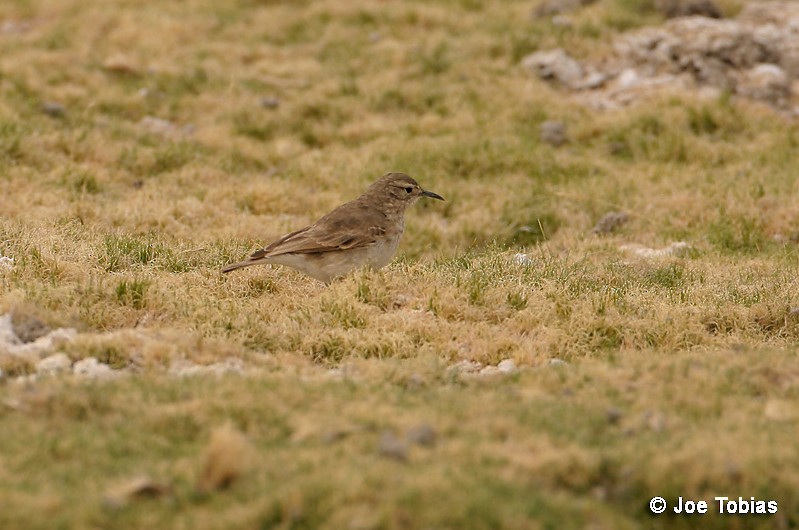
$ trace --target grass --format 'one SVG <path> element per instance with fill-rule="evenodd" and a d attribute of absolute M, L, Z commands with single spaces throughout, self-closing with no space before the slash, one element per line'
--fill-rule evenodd
<path fill-rule="evenodd" d="M 597 113 L 527 74 L 518 63 L 529 52 L 561 45 L 580 58 L 606 54 L 617 31 L 661 22 L 651 2 L 602 0 L 575 13 L 569 29 L 529 17 L 530 3 L 441 0 L 437 2 L 216 2 L 193 0 L 168 5 L 34 0 L 0 5 L 0 41 L 0 254 L 15 258 L 13 271 L 0 270 L 0 312 L 28 313 L 50 325 L 77 327 L 79 336 L 59 349 L 76 361 L 90 356 L 128 373 L 123 378 L 92 383 L 66 376 L 11 381 L 36 372 L 35 362 L 0 353 L 0 493 L 2 528 L 692 528 L 698 519 L 648 513 L 650 497 L 712 499 L 715 495 L 776 500 L 780 511 L 774 516 L 702 517 L 706 528 L 796 526 L 797 348 L 797 189 L 794 181 L 797 125 L 760 106 L 725 94 L 715 100 L 665 96 L 619 111 Z M 274 238 L 318 218 L 389 170 L 405 171 L 448 200 L 417 204 L 409 214 L 398 258 L 381 272 L 362 271 L 327 288 L 288 269 L 265 267 L 222 276 L 218 269 Z M 451 367 L 462 360 L 494 365 L 509 358 L 521 369 L 509 376 L 458 375 Z M 246 373 L 179 377 L 169 373 L 182 363 L 209 364 L 241 362 Z M 679 240 L 691 245 L 685 253 L 647 261 L 619 248 L 629 242 L 660 249 Z M 537 128 L 546 120 L 564 121 L 571 140 L 558 149 L 540 141 Z M 628 211 L 631 220 L 613 234 L 595 237 L 590 230 L 606 212 Z M 142 475 L 161 485 L 109 501 L 120 485 Z M 41 112 L 45 100 L 65 105 L 60 118 Z M 410 432 L 432 429 L 435 443 L 417 443 Z M 214 437 L 226 425 L 233 437 Z M 383 447 L 393 437 L 400 449 Z"/>

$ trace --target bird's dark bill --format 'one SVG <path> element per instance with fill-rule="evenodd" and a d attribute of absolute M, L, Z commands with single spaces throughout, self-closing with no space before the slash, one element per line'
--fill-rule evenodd
<path fill-rule="evenodd" d="M 444 198 L 437 194 L 433 192 L 429 191 L 423 191 L 422 195 L 425 196 L 443 201 L 444 201 Z"/>

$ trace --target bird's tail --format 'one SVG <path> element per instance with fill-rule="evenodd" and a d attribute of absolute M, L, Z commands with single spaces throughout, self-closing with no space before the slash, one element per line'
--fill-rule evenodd
<path fill-rule="evenodd" d="M 262 264 L 267 262 L 266 260 L 269 255 L 269 251 L 266 249 L 259 249 L 251 254 L 248 258 L 242 261 L 225 266 L 221 271 L 223 273 L 227 273 L 237 269 L 257 264 Z"/>
<path fill-rule="evenodd" d="M 246 260 L 228 265 L 221 269 L 221 273 L 226 273 L 245 267 L 261 263 L 265 263 L 262 258 L 253 258 L 251 257 Z"/>

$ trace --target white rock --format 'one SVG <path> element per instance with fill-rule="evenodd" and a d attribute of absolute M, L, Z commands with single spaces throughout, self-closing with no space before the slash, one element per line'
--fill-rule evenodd
<path fill-rule="evenodd" d="M 573 88 L 581 90 L 593 90 L 602 87 L 611 78 L 608 74 L 589 68 L 581 81 L 573 86 Z"/>
<path fill-rule="evenodd" d="M 30 343 L 20 345 L 14 348 L 12 352 L 18 356 L 33 357 L 39 357 L 61 347 L 72 340 L 77 334 L 77 330 L 70 328 L 58 328 Z"/>
<path fill-rule="evenodd" d="M 619 249 L 623 251 L 629 252 L 637 256 L 648 259 L 656 259 L 675 255 L 683 251 L 690 249 L 691 247 L 687 242 L 679 241 L 659 249 L 655 249 L 636 244 L 628 244 L 620 246 Z"/>
<path fill-rule="evenodd" d="M 539 135 L 542 141 L 556 147 L 560 146 L 568 141 L 568 137 L 565 124 L 563 122 L 555 120 L 547 120 L 540 125 L 539 130 Z"/>
<path fill-rule="evenodd" d="M 561 359 L 557 358 L 553 358 L 549 359 L 548 364 L 551 366 L 568 366 L 569 363 Z"/>
<path fill-rule="evenodd" d="M 782 105 L 789 100 L 791 93 L 791 81 L 783 69 L 774 64 L 759 64 L 753 68 L 743 72 L 740 76 L 736 90 L 738 94 L 771 103 L 775 105 Z"/>
<path fill-rule="evenodd" d="M 567 28 L 571 27 L 575 24 L 571 17 L 564 15 L 556 15 L 551 18 L 551 23 L 556 26 Z"/>
<path fill-rule="evenodd" d="M 499 370 L 497 366 L 488 365 L 479 370 L 478 374 L 481 376 L 489 376 L 494 375 L 499 373 Z"/>
<path fill-rule="evenodd" d="M 23 344 L 15 334 L 12 322 L 11 313 L 0 316 L 0 351 L 4 351 L 13 356 L 31 359 L 39 358 L 61 347 L 70 341 L 77 335 L 77 331 L 72 328 L 60 328 L 53 330 L 32 342 Z"/>
<path fill-rule="evenodd" d="M 458 374 L 467 373 L 473 373 L 477 372 L 482 368 L 482 364 L 478 362 L 474 361 L 467 360 L 463 360 L 448 367 L 446 372 Z"/>
<path fill-rule="evenodd" d="M 168 138 L 174 138 L 192 135 L 195 131 L 194 125 L 188 124 L 181 127 L 168 120 L 151 116 L 145 116 L 138 122 L 138 126 L 155 134 L 161 135 Z"/>
<path fill-rule="evenodd" d="M 640 77 L 636 70 L 632 68 L 625 68 L 619 75 L 616 81 L 619 88 L 630 88 L 637 85 L 640 81 Z"/>
<path fill-rule="evenodd" d="M 694 92 L 708 87 L 765 102 L 781 110 L 787 110 L 795 98 L 796 83 L 799 78 L 799 2 L 767 1 L 763 2 L 748 2 L 736 19 L 719 19 L 702 16 L 682 16 L 671 19 L 657 27 L 647 27 L 626 32 L 613 39 L 615 53 L 598 61 L 577 63 L 560 49 L 529 55 L 522 64 L 544 78 L 557 80 L 572 89 L 605 88 L 609 90 L 585 91 L 582 99 L 596 108 L 616 108 L 636 102 L 652 94 L 688 91 Z M 591 74 L 595 70 L 613 80 L 609 83 Z"/>
<path fill-rule="evenodd" d="M 515 361 L 511 359 L 506 359 L 501 361 L 497 366 L 499 372 L 508 374 L 516 371 L 517 367 Z"/>
<path fill-rule="evenodd" d="M 36 372 L 40 375 L 54 375 L 69 371 L 72 364 L 71 360 L 65 353 L 57 353 L 40 360 L 36 365 Z"/>
<path fill-rule="evenodd" d="M 486 366 L 479 370 L 479 375 L 484 376 L 488 376 L 498 374 L 502 374 L 506 375 L 515 372 L 517 369 L 515 362 L 511 359 L 504 359 L 495 366 L 490 365 Z"/>
<path fill-rule="evenodd" d="M 535 74 L 542 79 L 547 80 L 555 80 L 571 88 L 574 88 L 580 85 L 585 75 L 584 70 L 580 63 L 568 55 L 563 49 L 558 48 L 556 49 L 536 52 L 525 57 L 522 61 L 522 66 Z"/>
<path fill-rule="evenodd" d="M 11 270 L 13 269 L 14 259 L 10 257 L 2 255 L 0 255 L 0 270 Z"/>
<path fill-rule="evenodd" d="M 244 372 L 244 365 L 239 359 L 229 358 L 223 361 L 207 365 L 199 365 L 189 361 L 179 361 L 172 364 L 169 370 L 170 375 L 181 377 L 188 377 L 209 374 L 219 376 L 230 373 L 240 374 Z"/>
<path fill-rule="evenodd" d="M 93 379 L 106 379 L 115 377 L 119 375 L 119 372 L 114 370 L 108 365 L 100 362 L 95 357 L 88 357 L 74 363 L 73 368 L 73 372 L 75 376 Z"/>
<path fill-rule="evenodd" d="M 520 253 L 518 253 L 513 256 L 513 261 L 518 265 L 528 265 L 532 263 L 532 260 L 526 254 Z"/>
<path fill-rule="evenodd" d="M 10 380 L 15 384 L 22 386 L 32 385 L 37 381 L 39 376 L 36 374 L 31 374 L 27 375 L 24 375 L 16 377 Z"/>
<path fill-rule="evenodd" d="M 4 346 L 7 347 L 11 345 L 16 345 L 20 344 L 20 340 L 16 335 L 13 327 L 11 314 L 9 313 L 0 316 L 0 346 Z"/>

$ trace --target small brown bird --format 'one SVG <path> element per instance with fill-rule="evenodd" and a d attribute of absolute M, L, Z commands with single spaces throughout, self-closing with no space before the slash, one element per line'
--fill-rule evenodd
<path fill-rule="evenodd" d="M 372 184 L 361 196 L 340 206 L 311 225 L 281 237 L 264 248 L 255 252 L 246 260 L 229 265 L 221 270 L 225 273 L 254 264 L 276 264 L 289 266 L 326 284 L 366 265 L 378 270 L 389 263 L 395 254 L 404 229 L 404 214 L 407 207 L 423 196 L 444 200 L 440 195 L 422 189 L 414 179 L 403 173 L 393 172 L 385 175 Z"/>

